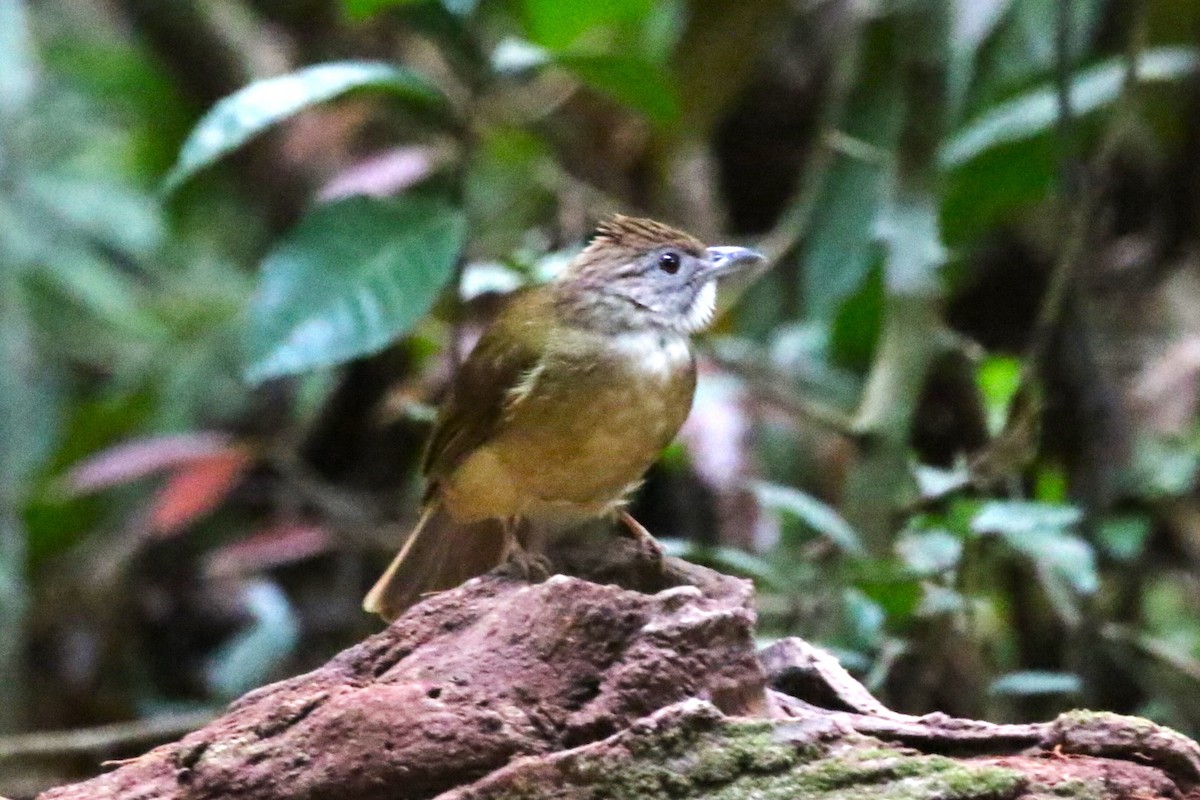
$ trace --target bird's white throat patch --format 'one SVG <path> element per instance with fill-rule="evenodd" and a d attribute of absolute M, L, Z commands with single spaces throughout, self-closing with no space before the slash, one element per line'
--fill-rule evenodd
<path fill-rule="evenodd" d="M 614 340 L 615 348 L 626 361 L 630 368 L 649 375 L 657 376 L 664 379 L 671 376 L 691 362 L 691 350 L 686 336 L 674 333 L 665 333 L 660 330 L 632 332 L 620 334 Z"/>
<path fill-rule="evenodd" d="M 717 287 L 715 280 L 707 280 L 699 291 L 691 306 L 684 315 L 679 326 L 682 333 L 689 334 L 695 333 L 707 327 L 712 320 L 716 309 Z"/>

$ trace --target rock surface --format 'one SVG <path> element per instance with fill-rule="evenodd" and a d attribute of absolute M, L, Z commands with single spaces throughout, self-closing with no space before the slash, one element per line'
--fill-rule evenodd
<path fill-rule="evenodd" d="M 639 558 L 634 544 L 603 550 L 575 548 L 555 563 L 594 580 L 559 575 L 533 585 L 492 573 L 420 604 L 388 628 L 310 673 L 259 689 L 242 698 L 214 723 L 91 780 L 45 792 L 43 800 L 122 798 L 242 798 L 246 800 L 556 797 L 903 797 L 1009 798 L 1058 796 L 1200 799 L 1200 748 L 1184 737 L 1140 720 L 1084 712 L 1037 725 L 994 725 L 933 715 L 912 718 L 884 709 L 828 656 L 798 640 L 787 640 L 756 654 L 750 584 L 680 561 Z"/>

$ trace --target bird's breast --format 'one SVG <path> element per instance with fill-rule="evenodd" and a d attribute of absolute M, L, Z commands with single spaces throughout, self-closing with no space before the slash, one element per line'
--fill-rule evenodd
<path fill-rule="evenodd" d="M 466 458 L 449 481 L 450 504 L 459 507 L 459 517 L 520 516 L 591 516 L 620 500 L 675 436 L 690 410 L 695 383 L 694 363 L 688 340 L 683 335 L 655 331 L 610 335 L 570 333 L 549 352 L 515 396 L 495 437 Z"/>

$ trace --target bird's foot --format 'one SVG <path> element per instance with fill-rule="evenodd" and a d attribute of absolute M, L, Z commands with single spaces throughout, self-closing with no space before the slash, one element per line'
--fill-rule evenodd
<path fill-rule="evenodd" d="M 625 509 L 620 509 L 617 513 L 617 519 L 638 545 L 641 552 L 648 560 L 662 562 L 664 555 L 663 548 L 646 528 L 642 525 Z"/>
<path fill-rule="evenodd" d="M 552 569 L 552 563 L 544 554 L 533 552 L 518 546 L 513 548 L 508 555 L 504 568 L 509 574 L 526 582 L 533 583 L 544 581 L 550 576 Z"/>

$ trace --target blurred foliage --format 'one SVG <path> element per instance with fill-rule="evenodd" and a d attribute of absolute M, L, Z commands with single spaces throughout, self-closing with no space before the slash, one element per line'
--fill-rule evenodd
<path fill-rule="evenodd" d="M 0 631 L 0 732 L 71 727 L 210 708 L 258 684 L 313 665 L 372 630 L 358 599 L 414 518 L 419 450 L 446 377 L 505 293 L 555 274 L 601 216 L 619 210 L 675 221 L 707 239 L 760 245 L 774 263 L 707 339 L 694 414 L 635 502 L 635 513 L 676 552 L 756 580 L 763 638 L 799 634 L 829 647 L 893 708 L 1005 719 L 1042 717 L 1075 704 L 1141 714 L 1200 734 L 1200 424 L 1200 178 L 1199 7 L 1188 0 L 743 1 L 734 12 L 694 0 L 310 0 L 180 0 L 174 3 L 0 0 Z M 130 752 L 120 740 L 97 752 L 28 757 L 7 751 L 0 736 L 0 794 L 22 795 Z"/>

